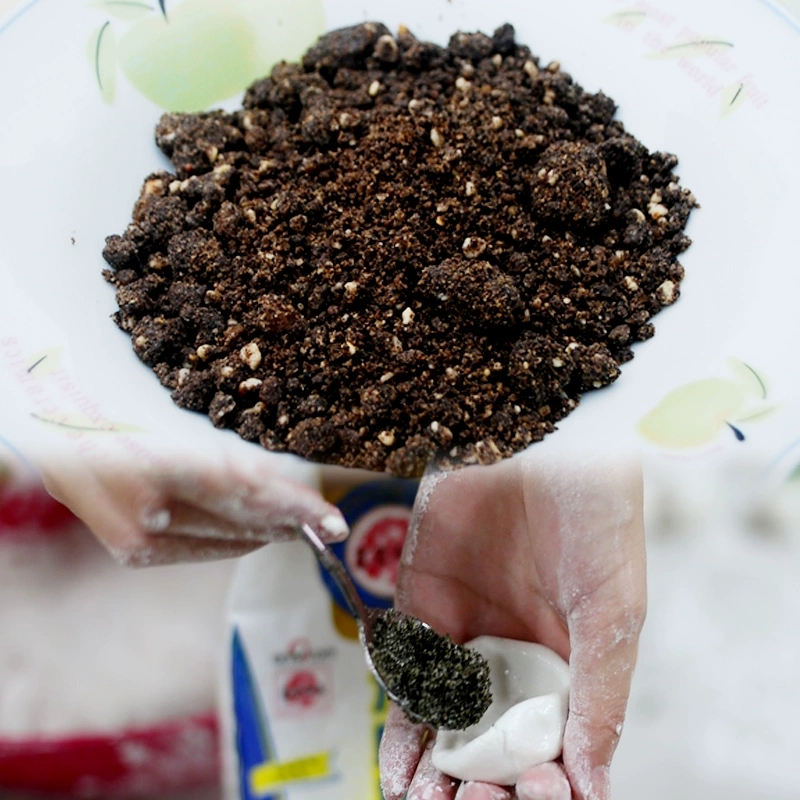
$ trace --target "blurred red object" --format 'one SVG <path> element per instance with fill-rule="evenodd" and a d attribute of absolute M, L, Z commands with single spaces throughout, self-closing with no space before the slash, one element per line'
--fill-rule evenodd
<path fill-rule="evenodd" d="M 216 712 L 208 712 L 108 734 L 32 735 L 22 738 L 0 737 L 0 799 L 8 792 L 35 793 L 42 797 L 50 796 L 62 800 L 73 797 L 85 800 L 132 800 L 136 798 L 160 798 L 172 792 L 188 792 L 218 785 L 220 780 L 219 733 Z M 81 523 L 69 510 L 50 496 L 38 481 L 15 476 L 0 462 L 0 543 L 27 540 L 34 546 L 38 536 L 43 547 L 51 537 L 73 533 Z"/>
<path fill-rule="evenodd" d="M 0 789 L 43 793 L 84 799 L 121 800 L 158 797 L 172 791 L 195 789 L 215 785 L 220 781 L 219 732 L 216 714 L 210 713 L 107 736 L 38 737 L 21 740 L 0 739 Z"/>
<path fill-rule="evenodd" d="M 41 485 L 33 483 L 2 482 L 0 474 L 0 535 L 25 532 L 57 533 L 68 528 L 77 520 L 68 509 L 51 497 Z"/>

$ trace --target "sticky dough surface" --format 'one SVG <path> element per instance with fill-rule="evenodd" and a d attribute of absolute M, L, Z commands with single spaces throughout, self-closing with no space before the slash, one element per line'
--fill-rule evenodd
<path fill-rule="evenodd" d="M 482 781 L 504 785 L 513 785 L 523 773 L 534 766 L 553 760 L 560 755 L 568 708 L 569 672 L 567 663 L 550 649 L 540 645 L 484 635 L 468 644 L 485 656 L 490 666 L 493 698 L 490 707 L 480 722 L 464 731 L 438 731 L 432 754 L 433 765 L 441 772 L 464 781 Z"/>

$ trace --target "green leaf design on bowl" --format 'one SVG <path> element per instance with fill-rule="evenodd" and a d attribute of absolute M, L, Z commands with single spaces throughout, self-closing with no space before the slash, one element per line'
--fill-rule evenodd
<path fill-rule="evenodd" d="M 116 90 L 117 66 L 117 45 L 114 30 L 110 22 L 106 20 L 90 37 L 87 47 L 87 54 L 103 101 L 109 104 L 113 103 Z"/>
<path fill-rule="evenodd" d="M 708 36 L 676 43 L 649 54 L 648 58 L 656 60 L 690 58 L 698 57 L 712 54 L 717 51 L 732 49 L 734 44 L 719 37 Z"/>
<path fill-rule="evenodd" d="M 761 420 L 773 414 L 779 407 L 775 405 L 767 405 L 748 410 L 738 415 L 734 421 L 740 423 L 752 422 Z"/>
<path fill-rule="evenodd" d="M 690 383 L 667 394 L 660 404 L 642 419 L 636 429 L 644 438 L 660 446 L 680 449 L 697 447 L 711 442 L 726 425 L 726 421 L 734 417 L 742 407 L 746 399 L 746 391 L 737 381 L 721 378 L 711 378 Z"/>
<path fill-rule="evenodd" d="M 139 19 L 155 10 L 154 6 L 139 0 L 99 0 L 98 2 L 90 3 L 91 7 L 97 8 L 103 11 L 107 14 L 118 19 L 129 21 Z"/>
<path fill-rule="evenodd" d="M 639 10 L 626 10 L 613 13 L 602 20 L 603 22 L 617 26 L 626 29 L 632 28 L 637 26 L 643 22 L 647 16 L 646 12 Z"/>
<path fill-rule="evenodd" d="M 766 399 L 768 391 L 766 379 L 755 369 L 748 364 L 738 359 L 732 357 L 727 359 L 727 365 L 742 387 L 751 395 L 759 399 Z"/>
<path fill-rule="evenodd" d="M 42 414 L 32 413 L 31 416 L 41 422 L 66 432 L 82 431 L 94 433 L 100 433 L 143 432 L 142 428 L 130 424 L 109 420 L 92 418 L 84 415 L 63 413 L 51 414 Z"/>
<path fill-rule="evenodd" d="M 687 384 L 667 394 L 657 406 L 644 416 L 637 426 L 637 431 L 647 440 L 662 447 L 678 449 L 694 448 L 710 443 L 727 426 L 740 442 L 746 437 L 733 423 L 751 423 L 766 418 L 776 410 L 777 406 L 765 403 L 768 393 L 768 383 L 765 377 L 750 365 L 736 358 L 728 358 L 727 365 L 734 377 L 704 379 Z"/>
<path fill-rule="evenodd" d="M 720 100 L 721 116 L 725 117 L 742 106 L 746 98 L 747 93 L 745 84 L 741 82 L 737 81 L 728 85 L 722 89 Z"/>
<path fill-rule="evenodd" d="M 168 15 L 150 14 L 136 21 L 122 36 L 119 43 L 119 61 L 124 74 L 141 93 L 166 110 L 184 112 L 197 112 L 239 93 L 253 81 L 267 73 L 273 64 L 281 60 L 296 60 L 326 27 L 321 0 L 185 0 L 170 8 Z"/>
<path fill-rule="evenodd" d="M 800 0 L 779 0 L 787 9 L 798 16 L 800 16 Z"/>
<path fill-rule="evenodd" d="M 45 377 L 60 366 L 60 348 L 56 347 L 37 352 L 29 358 L 29 364 L 27 368 L 27 372 L 38 377 Z"/>

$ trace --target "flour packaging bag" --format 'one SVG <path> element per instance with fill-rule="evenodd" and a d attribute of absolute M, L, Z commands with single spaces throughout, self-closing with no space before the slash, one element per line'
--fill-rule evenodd
<path fill-rule="evenodd" d="M 320 568 L 307 543 L 299 541 L 270 545 L 240 561 L 231 596 L 222 699 L 223 739 L 226 800 L 381 800 L 377 755 L 388 706 L 387 698 L 368 670 L 354 621 L 333 581 Z M 340 507 L 352 531 L 348 541 L 334 546 L 368 606 L 391 607 L 401 553 L 417 487 L 415 482 L 371 478 L 365 482 L 326 480 L 323 493 Z"/>

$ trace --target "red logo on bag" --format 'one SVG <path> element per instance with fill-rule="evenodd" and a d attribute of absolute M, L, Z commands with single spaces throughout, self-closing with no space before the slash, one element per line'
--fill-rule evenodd
<path fill-rule="evenodd" d="M 285 685 L 283 689 L 284 700 L 290 704 L 296 704 L 306 708 L 313 706 L 319 697 L 325 690 L 320 684 L 314 672 L 304 670 L 294 674 Z"/>
<path fill-rule="evenodd" d="M 279 713 L 283 716 L 296 716 L 327 711 L 332 707 L 333 677 L 329 663 L 297 669 L 280 669 L 276 675 Z"/>

